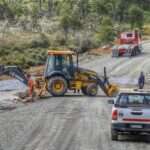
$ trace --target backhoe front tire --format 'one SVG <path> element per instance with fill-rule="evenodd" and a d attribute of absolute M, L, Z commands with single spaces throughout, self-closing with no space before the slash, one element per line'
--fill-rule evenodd
<path fill-rule="evenodd" d="M 64 96 L 67 91 L 68 85 L 67 87 L 67 82 L 63 77 L 59 76 L 55 76 L 55 77 L 50 78 L 48 85 L 48 92 L 53 96 Z"/>

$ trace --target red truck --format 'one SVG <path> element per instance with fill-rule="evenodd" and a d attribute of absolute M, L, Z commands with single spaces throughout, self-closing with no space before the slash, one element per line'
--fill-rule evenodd
<path fill-rule="evenodd" d="M 122 32 L 119 36 L 117 42 L 118 40 L 118 44 L 112 47 L 112 57 L 126 56 L 130 57 L 131 56 L 135 56 L 141 54 L 142 50 L 142 43 L 141 34 L 137 31 L 133 31 L 131 32 Z"/>

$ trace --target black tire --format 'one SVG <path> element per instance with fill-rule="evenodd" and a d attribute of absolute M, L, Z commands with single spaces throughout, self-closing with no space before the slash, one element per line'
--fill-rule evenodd
<path fill-rule="evenodd" d="M 138 47 L 134 47 L 134 49 L 133 49 L 135 53 L 135 56 L 138 55 Z"/>
<path fill-rule="evenodd" d="M 88 85 L 86 91 L 87 95 L 90 96 L 96 96 L 98 91 L 98 89 L 97 84 L 93 83 L 92 83 Z"/>
<path fill-rule="evenodd" d="M 68 87 L 67 82 L 63 77 L 59 76 L 55 76 L 51 78 L 50 79 L 48 85 L 48 92 L 53 96 L 64 96 L 67 91 Z M 60 87 L 58 88 L 57 89 L 56 84 L 59 84 Z"/>
<path fill-rule="evenodd" d="M 136 48 L 137 54 L 141 54 L 142 52 L 139 46 Z"/>
<path fill-rule="evenodd" d="M 131 56 L 135 56 L 136 54 L 135 53 L 135 49 L 132 49 Z"/>
<path fill-rule="evenodd" d="M 112 57 L 118 57 L 119 56 L 118 51 L 119 50 L 112 50 Z"/>
<path fill-rule="evenodd" d="M 136 57 L 139 53 L 138 49 L 135 49 L 135 55 Z"/>
<path fill-rule="evenodd" d="M 87 87 L 82 87 L 81 90 L 84 95 L 87 95 Z"/>
<path fill-rule="evenodd" d="M 117 131 L 116 131 L 112 129 L 111 130 L 111 138 L 113 141 L 117 141 L 118 139 L 118 135 Z"/>
<path fill-rule="evenodd" d="M 141 52 L 139 48 L 140 47 L 135 47 L 133 50 L 133 56 L 137 56 L 137 55 L 141 54 Z"/>

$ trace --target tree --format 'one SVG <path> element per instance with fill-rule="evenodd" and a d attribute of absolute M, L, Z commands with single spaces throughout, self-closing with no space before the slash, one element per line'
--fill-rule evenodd
<path fill-rule="evenodd" d="M 138 28 L 142 29 L 144 22 L 144 14 L 142 9 L 135 5 L 132 5 L 129 9 L 128 13 L 129 17 L 130 24 L 132 29 L 134 28 Z"/>
<path fill-rule="evenodd" d="M 100 26 L 99 27 L 98 31 L 96 35 L 96 39 L 98 43 L 109 43 L 113 41 L 115 36 L 115 33 L 113 29 L 113 24 L 111 18 L 107 17 L 104 17 Z"/>
<path fill-rule="evenodd" d="M 71 22 L 71 18 L 72 20 L 70 13 L 71 15 L 71 9 L 68 7 L 70 6 L 64 3 L 62 8 L 61 11 L 61 15 L 60 24 L 62 27 L 65 33 L 65 38 L 67 39 L 68 32 Z"/>
<path fill-rule="evenodd" d="M 80 0 L 79 5 L 80 9 L 80 13 L 83 18 L 87 16 L 89 14 L 90 8 L 89 4 L 89 0 Z"/>
<path fill-rule="evenodd" d="M 72 1 L 69 3 L 69 1 L 63 1 L 62 6 L 60 11 L 61 11 L 60 15 L 61 13 L 60 19 L 61 17 L 60 22 L 60 24 L 64 30 L 65 32 L 65 36 L 67 40 L 67 38 L 68 30 L 70 29 L 75 30 L 79 29 L 81 27 L 81 23 L 79 9 L 78 5 L 74 4 L 73 6 Z"/>

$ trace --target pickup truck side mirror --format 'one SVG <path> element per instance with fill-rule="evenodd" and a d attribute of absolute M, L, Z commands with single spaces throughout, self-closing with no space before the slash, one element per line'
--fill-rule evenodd
<path fill-rule="evenodd" d="M 108 104 L 114 104 L 114 100 L 112 99 L 110 100 L 108 100 Z"/>

